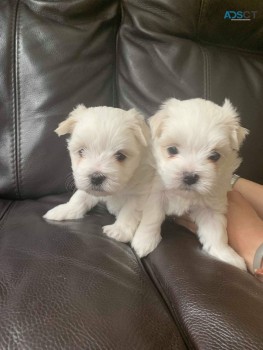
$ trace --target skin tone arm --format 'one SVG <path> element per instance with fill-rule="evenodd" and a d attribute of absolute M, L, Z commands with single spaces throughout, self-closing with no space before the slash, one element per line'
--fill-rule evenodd
<path fill-rule="evenodd" d="M 239 178 L 236 182 L 234 186 L 233 190 L 239 192 L 252 206 L 257 213 L 259 217 L 263 220 L 263 185 L 247 180 L 243 178 Z"/>
<path fill-rule="evenodd" d="M 236 182 L 232 191 L 228 192 L 227 232 L 228 231 L 229 244 L 235 251 L 245 259 L 248 268 L 250 272 L 254 273 L 253 268 L 253 262 L 256 250 L 263 242 L 263 186 L 248 180 L 241 178 Z M 194 233 L 196 232 L 196 225 L 187 217 L 176 218 L 176 222 L 184 226 Z"/>
<path fill-rule="evenodd" d="M 253 261 L 257 249 L 263 242 L 263 186 L 241 178 L 235 183 L 233 190 L 228 193 L 227 231 L 228 230 L 229 243 L 237 252 L 240 255 L 245 259 L 247 266 L 250 272 L 254 273 L 253 268 Z"/>

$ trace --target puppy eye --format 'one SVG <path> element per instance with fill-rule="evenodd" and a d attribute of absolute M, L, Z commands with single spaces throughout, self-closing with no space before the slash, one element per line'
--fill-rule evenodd
<path fill-rule="evenodd" d="M 85 156 L 84 155 L 84 149 L 83 148 L 79 150 L 78 151 L 78 155 L 81 157 Z"/>
<path fill-rule="evenodd" d="M 167 149 L 168 154 L 171 156 L 178 154 L 178 150 L 177 147 L 173 146 L 169 147 Z"/>
<path fill-rule="evenodd" d="M 209 159 L 215 162 L 218 161 L 221 156 L 218 152 L 214 151 L 213 151 L 208 158 Z"/>
<path fill-rule="evenodd" d="M 128 157 L 121 152 L 119 151 L 114 154 L 116 155 L 114 155 L 116 160 L 120 162 L 124 161 L 124 160 Z"/>

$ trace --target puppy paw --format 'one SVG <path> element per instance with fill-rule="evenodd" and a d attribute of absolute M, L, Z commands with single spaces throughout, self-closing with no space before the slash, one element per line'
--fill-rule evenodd
<path fill-rule="evenodd" d="M 58 205 L 58 206 L 48 211 L 43 217 L 45 219 L 59 221 L 75 219 L 78 219 L 83 217 L 83 214 L 73 209 L 66 203 L 64 204 Z"/>
<path fill-rule="evenodd" d="M 131 241 L 133 237 L 134 233 L 134 230 L 128 225 L 125 226 L 125 227 L 117 223 L 115 223 L 111 225 L 107 225 L 103 227 L 103 231 L 107 236 L 116 240 L 122 242 L 126 243 Z"/>
<path fill-rule="evenodd" d="M 244 271 L 247 271 L 246 263 L 245 263 L 244 259 L 235 252 L 231 247 L 227 246 L 226 247 L 214 248 L 216 247 L 211 247 L 209 254 L 210 254 L 218 259 L 230 264 Z"/>
<path fill-rule="evenodd" d="M 148 233 L 137 232 L 134 237 L 132 241 L 132 246 L 138 256 L 141 258 L 148 255 L 150 253 L 157 247 L 161 240 L 161 236 L 160 234 Z"/>

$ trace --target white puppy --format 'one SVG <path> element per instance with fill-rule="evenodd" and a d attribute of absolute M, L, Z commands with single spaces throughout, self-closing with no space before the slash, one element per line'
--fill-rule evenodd
<path fill-rule="evenodd" d="M 150 196 L 144 210 L 142 220 L 132 242 L 132 246 L 140 257 L 147 255 L 157 246 L 161 239 L 160 226 L 166 215 L 179 215 L 188 214 L 197 225 L 197 233 L 204 250 L 219 259 L 245 270 L 246 266 L 244 261 L 228 244 L 226 228 L 227 192 L 230 188 L 231 175 L 241 162 L 237 152 L 248 131 L 240 126 L 239 119 L 236 111 L 227 99 L 222 107 L 212 102 L 201 99 L 196 99 L 181 101 L 174 99 L 169 99 L 162 107 L 150 120 L 153 142 L 153 149 L 156 160 L 157 171 Z"/>
<path fill-rule="evenodd" d="M 77 189 L 68 203 L 57 206 L 45 214 L 44 218 L 52 220 L 65 220 L 82 218 L 85 214 L 100 201 L 105 202 L 110 213 L 116 215 L 117 219 L 114 224 L 102 227 L 105 234 L 120 241 L 127 242 L 131 240 L 138 225 L 142 214 L 142 206 L 149 191 L 149 184 L 152 180 L 151 176 L 152 172 L 149 162 L 149 150 L 147 146 L 150 138 L 150 131 L 142 116 L 134 109 L 127 111 L 110 107 L 101 107 L 87 108 L 83 105 L 80 105 L 72 111 L 67 119 L 61 123 L 55 131 L 58 135 L 71 134 L 68 144 L 74 178 Z"/>

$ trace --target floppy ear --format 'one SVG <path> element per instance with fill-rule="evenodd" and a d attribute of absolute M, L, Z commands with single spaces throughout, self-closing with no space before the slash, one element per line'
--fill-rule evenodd
<path fill-rule="evenodd" d="M 172 114 L 174 111 L 178 106 L 181 101 L 175 98 L 170 98 L 163 102 L 160 109 L 156 112 L 156 114 L 149 118 L 149 123 L 151 131 L 152 137 L 153 138 L 159 138 L 161 134 L 163 127 L 163 123 L 167 117 L 167 113 L 169 115 L 170 111 Z"/>
<path fill-rule="evenodd" d="M 133 119 L 132 128 L 135 133 L 136 136 L 140 143 L 145 147 L 148 145 L 149 137 L 150 139 L 150 134 L 148 125 L 147 125 L 144 117 L 135 109 L 131 109 L 127 112 Z"/>
<path fill-rule="evenodd" d="M 245 139 L 245 137 L 249 134 L 249 130 L 240 126 L 238 126 L 232 133 L 232 135 L 233 149 L 238 150 L 241 146 L 243 142 Z"/>
<path fill-rule="evenodd" d="M 226 116 L 226 117 L 230 119 L 230 123 L 229 124 L 231 128 L 231 136 L 230 134 L 231 142 L 232 146 L 234 150 L 239 150 L 247 134 L 248 135 L 249 134 L 249 130 L 245 128 L 240 125 L 240 119 L 236 110 L 229 100 L 227 99 L 226 98 L 222 107 L 225 112 Z"/>
<path fill-rule="evenodd" d="M 69 114 L 68 118 L 59 124 L 57 129 L 54 130 L 57 134 L 59 136 L 72 133 L 77 122 L 81 116 L 84 111 L 86 111 L 87 108 L 82 104 L 80 104 Z"/>
<path fill-rule="evenodd" d="M 148 121 L 149 121 L 150 128 L 151 130 L 152 138 L 159 138 L 161 134 L 162 130 L 163 122 L 165 118 L 163 110 L 160 110 L 154 115 L 150 117 Z"/>

